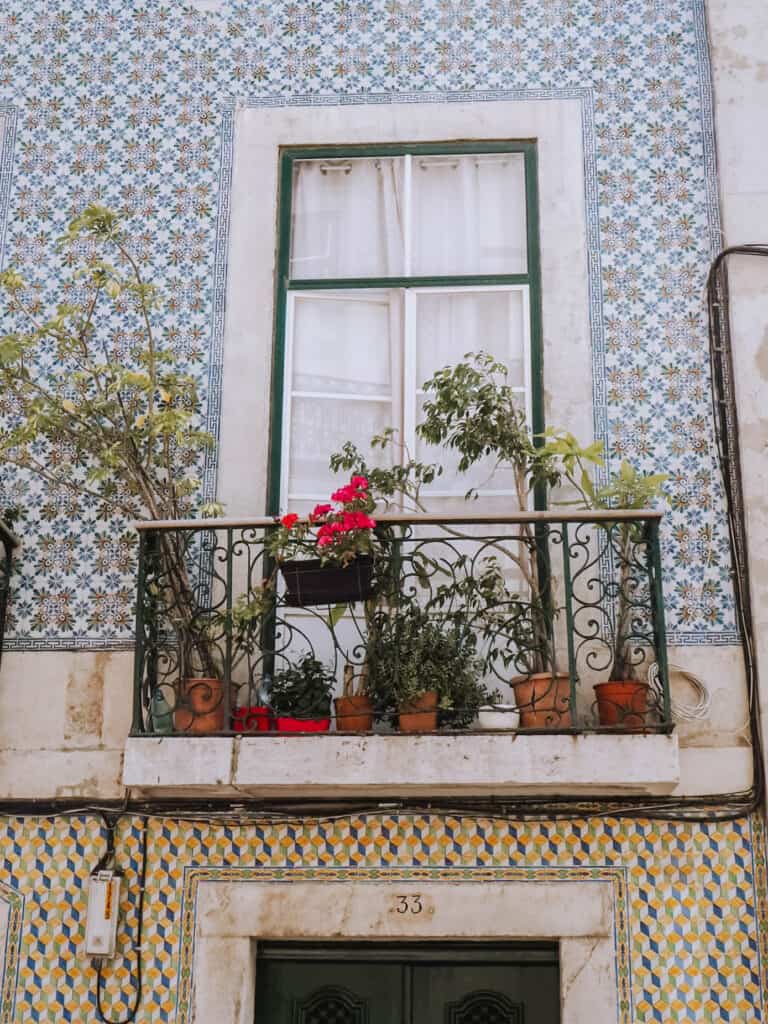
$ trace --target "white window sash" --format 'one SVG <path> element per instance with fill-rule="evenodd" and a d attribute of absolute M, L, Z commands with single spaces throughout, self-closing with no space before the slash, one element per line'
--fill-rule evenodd
<path fill-rule="evenodd" d="M 448 295 L 490 292 L 520 294 L 522 311 L 522 357 L 524 372 L 524 386 L 513 389 L 522 395 L 529 427 L 532 422 L 530 287 L 526 284 L 483 285 L 424 287 L 387 290 L 390 297 L 399 295 L 403 310 L 401 336 L 390 338 L 395 350 L 393 354 L 392 395 L 310 391 L 293 388 L 296 303 L 306 298 L 370 302 L 370 291 L 383 291 L 372 284 L 372 289 L 318 289 L 292 290 L 288 292 L 285 325 L 285 341 L 280 478 L 280 510 L 286 511 L 291 501 L 322 500 L 328 496 L 295 491 L 290 488 L 290 455 L 293 430 L 292 415 L 293 399 L 300 398 L 354 402 L 389 402 L 392 409 L 391 425 L 399 431 L 399 437 L 412 454 L 416 449 L 416 425 L 418 399 L 425 393 L 416 379 L 417 354 L 416 350 L 418 299 L 420 295 L 437 294 Z M 513 497 L 515 491 L 483 487 L 477 491 L 479 497 Z M 455 490 L 429 489 L 429 498 L 461 497 L 465 491 L 459 488 Z M 517 315 L 511 302 L 508 335 L 510 341 L 518 331 L 511 318 Z M 370 439 L 353 439 L 364 445 Z M 390 309 L 395 305 L 389 300 Z"/>

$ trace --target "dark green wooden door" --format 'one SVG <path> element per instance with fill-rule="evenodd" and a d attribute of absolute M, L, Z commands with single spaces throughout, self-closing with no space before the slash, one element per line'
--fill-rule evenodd
<path fill-rule="evenodd" d="M 559 980 L 556 949 L 545 948 L 429 946 L 418 944 L 300 946 L 288 944 L 263 947 L 257 968 L 256 1024 L 559 1024 Z"/>

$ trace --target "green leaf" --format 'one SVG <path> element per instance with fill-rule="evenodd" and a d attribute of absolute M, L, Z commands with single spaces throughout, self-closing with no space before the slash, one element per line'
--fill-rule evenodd
<path fill-rule="evenodd" d="M 329 627 L 333 630 L 345 614 L 348 608 L 347 603 L 340 603 L 329 610 L 329 615 L 328 617 Z"/>

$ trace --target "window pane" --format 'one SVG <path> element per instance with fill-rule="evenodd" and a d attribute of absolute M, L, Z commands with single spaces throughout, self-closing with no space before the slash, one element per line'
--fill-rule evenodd
<path fill-rule="evenodd" d="M 391 395 L 393 374 L 392 361 L 392 320 L 398 309 L 391 307 L 389 293 L 362 291 L 358 293 L 297 295 L 294 301 L 293 391 L 348 393 L 354 395 Z"/>
<path fill-rule="evenodd" d="M 519 290 L 509 291 L 494 290 L 490 291 L 437 292 L 417 294 L 416 345 L 417 385 L 419 389 L 437 369 L 461 362 L 466 353 L 483 350 L 509 368 L 508 382 L 515 387 L 525 388 L 525 335 L 523 293 Z M 486 490 L 513 490 L 514 478 L 509 469 L 497 469 L 492 458 L 485 459 L 463 474 L 458 469 L 460 455 L 452 449 L 432 447 L 417 439 L 417 458 L 441 464 L 444 472 L 427 491 L 465 494 L 471 487 Z M 421 392 L 417 399 L 417 423 L 423 419 L 422 409 L 425 398 Z M 525 409 L 526 393 L 520 392 L 520 406 Z M 430 499 L 430 509 L 439 510 Z"/>
<path fill-rule="evenodd" d="M 421 386 L 437 369 L 460 362 L 466 353 L 483 350 L 509 367 L 509 384 L 525 387 L 525 331 L 523 294 L 522 290 L 506 291 L 498 290 L 445 292 L 418 293 L 417 297 L 416 348 L 417 386 Z"/>
<path fill-rule="evenodd" d="M 292 279 L 399 276 L 403 273 L 403 239 L 402 202 L 403 158 L 380 158 L 297 161 L 294 165 L 290 275 Z"/>
<path fill-rule="evenodd" d="M 412 274 L 417 275 L 500 274 L 526 273 L 527 263 L 524 155 L 511 154 L 478 154 L 459 156 L 414 156 L 412 168 L 413 243 Z"/>
<path fill-rule="evenodd" d="M 366 455 L 370 464 L 386 466 L 390 453 L 371 452 L 368 444 L 371 437 L 392 424 L 392 403 L 329 398 L 294 398 L 292 404 L 288 494 L 309 494 L 321 501 L 345 481 L 331 473 L 328 457 L 347 441 L 354 441 Z M 292 501 L 290 506 L 293 511 L 296 503 Z"/>

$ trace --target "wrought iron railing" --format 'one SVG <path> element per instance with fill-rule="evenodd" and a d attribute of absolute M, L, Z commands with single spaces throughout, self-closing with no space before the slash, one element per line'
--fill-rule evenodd
<path fill-rule="evenodd" d="M 448 729 L 491 727 L 531 733 L 603 731 L 664 732 L 671 729 L 659 542 L 660 513 L 650 510 L 561 514 L 544 512 L 502 516 L 379 516 L 372 564 L 358 558 L 334 576 L 322 565 L 293 580 L 268 552 L 277 525 L 272 518 L 138 523 L 140 542 L 137 609 L 133 735 L 271 734 L 279 717 L 282 727 L 305 732 L 328 727 L 316 719 L 332 719 L 331 729 L 389 731 L 398 727 L 398 711 L 423 713 L 422 727 Z M 315 659 L 314 669 L 333 679 L 336 696 L 359 689 L 372 705 L 362 716 L 345 704 L 333 714 L 302 703 L 275 716 L 276 692 L 312 669 L 306 658 Z M 437 719 L 413 704 L 422 688 L 438 691 Z M 478 704 L 495 707 L 497 716 L 476 718 Z M 347 594 L 335 594 L 341 573 Z M 613 689 L 594 686 L 615 681 Z"/>
<path fill-rule="evenodd" d="M 4 522 L 0 519 L 0 663 L 2 659 L 7 611 L 9 597 L 13 550 L 19 544 L 16 537 Z"/>

